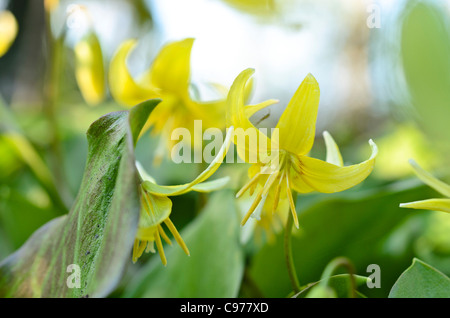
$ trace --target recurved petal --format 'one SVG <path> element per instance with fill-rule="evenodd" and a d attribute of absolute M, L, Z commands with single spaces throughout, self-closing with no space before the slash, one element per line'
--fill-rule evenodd
<path fill-rule="evenodd" d="M 193 37 L 182 40 L 173 42 L 168 44 L 163 47 L 154 61 L 147 76 L 150 80 L 153 86 L 172 93 L 182 94 L 187 96 L 188 92 L 190 73 L 190 61 L 191 51 L 194 41 Z"/>
<path fill-rule="evenodd" d="M 257 112 L 265 108 L 274 104 L 278 103 L 279 101 L 274 99 L 270 99 L 258 104 L 250 105 L 246 105 L 245 108 L 245 113 L 247 117 L 248 118 L 249 118 Z"/>
<path fill-rule="evenodd" d="M 124 105 L 132 106 L 149 99 L 160 97 L 160 95 L 157 91 L 138 84 L 129 72 L 126 61 L 129 54 L 136 45 L 136 41 L 132 39 L 122 43 L 112 59 L 110 64 L 109 75 L 109 83 L 111 94 L 116 101 Z"/>
<path fill-rule="evenodd" d="M 17 34 L 18 30 L 18 25 L 16 20 L 13 14 L 9 11 L 1 11 L 0 14 L 0 57 L 4 55 L 8 50 L 13 42 Z"/>
<path fill-rule="evenodd" d="M 251 123 L 247 115 L 245 103 L 247 87 L 249 81 L 255 70 L 249 68 L 240 73 L 231 86 L 227 100 L 227 127 L 233 126 L 235 129 L 235 137 L 233 141 L 236 144 L 238 153 L 242 159 L 248 162 L 255 163 L 254 161 L 248 158 L 257 158 L 259 153 L 267 153 L 270 148 L 275 146 L 268 137 Z M 263 103 L 255 107 L 260 109 L 264 106 L 268 106 L 272 101 Z"/>
<path fill-rule="evenodd" d="M 400 204 L 400 207 L 404 208 L 423 209 L 427 210 L 440 211 L 450 213 L 450 199 L 430 199 L 426 200 L 418 201 L 408 203 L 404 203 Z"/>
<path fill-rule="evenodd" d="M 230 145 L 233 133 L 232 127 L 228 129 L 227 135 L 223 144 L 217 155 L 207 168 L 195 179 L 192 182 L 181 185 L 171 186 L 163 186 L 147 181 L 142 184 L 146 191 L 157 196 L 173 196 L 180 195 L 193 190 L 201 192 L 207 192 L 212 191 L 224 186 L 229 181 L 227 177 L 220 179 L 201 184 L 202 182 L 206 180 L 215 173 L 222 163 L 225 157 Z"/>
<path fill-rule="evenodd" d="M 323 135 L 325 141 L 327 153 L 326 157 L 326 161 L 335 165 L 343 167 L 343 161 L 339 148 L 332 137 L 328 132 L 329 131 L 325 131 L 324 130 Z"/>
<path fill-rule="evenodd" d="M 419 166 L 414 160 L 409 161 L 415 172 L 418 177 L 425 183 L 443 195 L 450 198 L 450 185 L 447 184 L 439 180 Z"/>
<path fill-rule="evenodd" d="M 376 144 L 371 139 L 369 142 L 372 148 L 372 153 L 369 159 L 359 164 L 342 167 L 317 159 L 304 156 L 300 156 L 299 158 L 301 169 L 300 177 L 309 186 L 317 191 L 324 193 L 330 193 L 339 192 L 350 188 L 360 183 L 370 174 L 373 169 L 377 152 L 378 152 Z"/>
<path fill-rule="evenodd" d="M 162 223 L 166 219 L 170 216 L 172 209 L 172 201 L 168 197 L 152 195 L 153 194 L 146 194 L 141 197 L 142 204 L 140 216 L 139 221 L 139 228 L 144 229 L 154 227 Z M 148 239 L 141 236 L 139 239 Z"/>
<path fill-rule="evenodd" d="M 280 148 L 296 154 L 303 155 L 308 153 L 312 147 L 315 135 L 315 130 L 320 94 L 319 86 L 313 75 L 308 74 L 299 87 L 282 114 L 276 127 L 279 128 Z"/>

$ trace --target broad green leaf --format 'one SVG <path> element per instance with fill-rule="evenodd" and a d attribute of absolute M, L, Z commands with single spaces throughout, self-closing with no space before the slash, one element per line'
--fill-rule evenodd
<path fill-rule="evenodd" d="M 401 255 L 392 255 L 385 252 L 385 241 L 392 232 L 404 221 L 409 217 L 419 213 L 413 210 L 407 213 L 398 206 L 399 202 L 408 202 L 409 199 L 418 200 L 431 196 L 434 191 L 425 186 L 417 187 L 418 181 L 414 185 L 399 183 L 384 187 L 379 187 L 372 191 L 353 191 L 329 195 L 319 194 L 315 195 L 299 196 L 297 200 L 297 210 L 299 214 L 300 229 L 293 232 L 292 241 L 293 255 L 300 283 L 304 284 L 320 280 L 322 270 L 328 263 L 332 259 L 339 256 L 346 257 L 354 264 L 357 274 L 365 275 L 368 264 L 378 264 L 381 268 L 389 266 L 390 271 L 383 271 L 381 278 L 382 290 L 370 290 L 371 294 L 377 292 L 379 296 L 387 296 L 388 292 L 385 288 L 392 285 L 411 257 L 401 259 Z M 291 291 L 291 286 L 287 273 L 283 252 L 283 233 L 277 236 L 275 244 L 267 244 L 258 251 L 254 257 L 250 269 L 250 274 L 252 278 L 266 297 L 283 297 Z"/>
<path fill-rule="evenodd" d="M 412 264 L 398 279 L 390 291 L 389 298 L 450 298 L 450 279 L 441 272 L 420 260 L 415 258 Z"/>
<path fill-rule="evenodd" d="M 158 257 L 154 257 L 135 275 L 125 291 L 125 297 L 187 297 L 191 298 L 204 297 L 237 297 L 244 267 L 243 253 L 239 243 L 239 222 L 235 208 L 234 195 L 227 189 L 213 194 L 199 216 L 180 233 L 190 251 L 189 258 L 179 246 L 165 247 L 168 264 L 164 267 Z"/>
<path fill-rule="evenodd" d="M 333 276 L 328 279 L 327 285 L 334 293 L 335 297 L 340 298 L 346 298 L 349 296 L 351 287 L 350 276 L 349 274 L 341 274 Z M 320 286 L 321 281 L 310 284 L 305 288 L 294 296 L 293 298 L 300 298 L 311 297 L 315 298 L 322 295 L 314 293 L 314 289 Z M 357 287 L 365 285 L 369 279 L 367 277 L 356 275 L 354 275 L 355 282 Z"/>
<path fill-rule="evenodd" d="M 83 180 L 77 198 L 69 214 L 52 220 L 36 231 L 22 247 L 3 261 L 0 265 L 0 296 L 7 297 L 99 297 L 106 296 L 116 285 L 126 263 L 132 260 L 130 255 L 138 222 L 140 206 L 138 190 L 139 180 L 135 164 L 132 132 L 139 133 L 135 128 L 130 127 L 130 122 L 137 122 L 132 117 L 134 113 L 141 113 L 143 109 L 147 115 L 158 102 L 148 101 L 136 106 L 141 111 L 133 112 L 124 111 L 107 114 L 92 124 L 87 133 L 88 143 L 88 157 Z M 81 271 L 80 288 L 70 288 L 67 282 L 74 282 L 71 278 L 74 271 L 69 269 L 71 264 L 78 265 Z"/>

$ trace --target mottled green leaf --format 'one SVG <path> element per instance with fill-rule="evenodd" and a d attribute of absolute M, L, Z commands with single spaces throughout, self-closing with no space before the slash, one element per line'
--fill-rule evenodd
<path fill-rule="evenodd" d="M 414 259 L 412 264 L 399 278 L 390 291 L 389 298 L 450 298 L 450 278 L 429 265 L 418 259 Z"/>
<path fill-rule="evenodd" d="M 135 164 L 133 141 L 136 137 L 131 134 L 141 132 L 129 123 L 142 122 L 135 119 L 133 114 L 148 115 L 158 102 L 148 101 L 137 106 L 131 112 L 125 111 L 111 113 L 102 117 L 92 124 L 87 133 L 88 143 L 88 157 L 83 180 L 77 198 L 69 213 L 49 222 L 35 232 L 21 248 L 3 261 L 0 265 L 0 296 L 7 297 L 99 297 L 106 296 L 116 285 L 126 263 L 131 261 L 130 253 L 137 228 L 140 207 L 138 191 L 139 180 Z M 67 281 L 74 282 L 71 278 L 75 271 L 67 269 L 70 264 L 78 265 L 81 271 L 80 288 L 69 288 Z"/>
<path fill-rule="evenodd" d="M 189 258 L 179 246 L 165 247 L 168 264 L 164 267 L 158 257 L 155 257 L 138 272 L 126 289 L 125 297 L 187 297 L 191 298 L 204 297 L 237 297 L 244 267 L 243 253 L 239 243 L 239 221 L 235 208 L 234 195 L 227 189 L 213 194 L 208 203 L 197 218 L 180 233 L 190 251 Z"/>

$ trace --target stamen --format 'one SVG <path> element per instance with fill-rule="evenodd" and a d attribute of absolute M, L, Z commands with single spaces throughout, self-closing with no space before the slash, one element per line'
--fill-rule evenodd
<path fill-rule="evenodd" d="M 179 233 L 174 225 L 168 217 L 164 222 L 167 226 L 169 230 L 172 234 L 177 242 L 187 255 L 190 256 L 190 253 L 185 243 L 181 237 Z"/>
<path fill-rule="evenodd" d="M 145 249 L 147 244 L 146 245 L 147 241 L 141 241 L 140 240 L 139 245 L 136 255 L 136 259 L 139 259 L 142 255 Z"/>
<path fill-rule="evenodd" d="M 154 241 L 149 241 L 148 240 L 147 245 L 145 252 L 148 253 L 150 252 L 154 253 L 156 252 L 154 248 Z"/>
<path fill-rule="evenodd" d="M 261 171 L 260 171 L 252 177 L 252 179 L 243 186 L 236 195 L 236 198 L 238 198 L 242 196 L 259 178 L 260 174 L 261 176 Z"/>
<path fill-rule="evenodd" d="M 260 202 L 262 198 L 262 194 L 264 191 L 264 186 L 259 192 L 256 197 L 247 213 L 246 214 L 241 222 L 241 226 L 244 226 Z"/>
<path fill-rule="evenodd" d="M 273 173 L 268 177 L 268 179 L 265 184 L 264 187 L 264 191 L 262 195 L 265 196 L 267 195 L 271 187 L 276 180 L 278 176 L 279 172 L 277 171 Z"/>
<path fill-rule="evenodd" d="M 162 244 L 161 239 L 159 235 L 158 231 L 155 231 L 155 232 L 154 236 L 158 252 L 161 259 L 163 265 L 166 266 L 167 264 L 167 260 L 165 256 Z"/>
<path fill-rule="evenodd" d="M 168 236 L 166 234 L 164 230 L 160 224 L 158 224 L 157 227 L 159 232 L 161 236 L 167 244 L 172 245 L 172 243 Z"/>
<path fill-rule="evenodd" d="M 279 181 L 275 189 L 274 200 L 272 209 L 272 213 L 275 213 L 278 206 L 279 200 L 280 195 L 281 185 L 283 181 L 284 175 L 284 171 L 283 173 L 279 179 Z"/>
<path fill-rule="evenodd" d="M 287 189 L 287 194 L 289 201 L 291 211 L 293 219 L 294 219 L 294 223 L 297 229 L 299 228 L 298 216 L 297 215 L 294 201 L 292 195 L 291 188 L 290 190 L 289 177 L 287 173 L 286 175 Z"/>
<path fill-rule="evenodd" d="M 254 183 L 251 187 L 249 193 L 249 194 L 251 197 L 254 193 L 258 184 L 259 183 Z"/>

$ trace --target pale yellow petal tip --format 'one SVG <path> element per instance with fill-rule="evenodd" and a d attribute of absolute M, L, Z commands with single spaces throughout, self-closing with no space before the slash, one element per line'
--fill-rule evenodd
<path fill-rule="evenodd" d="M 249 77 L 253 75 L 255 73 L 255 69 L 253 68 L 249 68 L 245 69 L 242 73 L 248 73 L 249 75 Z"/>
<path fill-rule="evenodd" d="M 310 73 L 308 73 L 304 80 L 304 83 L 318 84 L 318 83 L 315 77 Z"/>
<path fill-rule="evenodd" d="M 372 153 L 371 158 L 372 160 L 378 153 L 378 148 L 375 142 L 371 139 L 369 141 L 369 145 L 370 145 L 372 149 Z"/>

